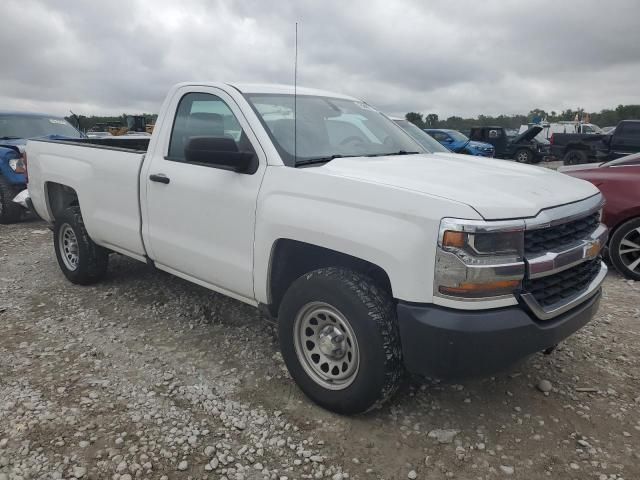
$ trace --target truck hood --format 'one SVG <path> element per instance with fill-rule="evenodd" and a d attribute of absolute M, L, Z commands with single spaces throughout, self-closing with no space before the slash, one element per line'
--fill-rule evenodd
<path fill-rule="evenodd" d="M 544 209 L 582 200 L 598 193 L 598 189 L 588 182 L 570 177 L 545 168 L 518 164 L 514 162 L 446 153 L 376 157 L 341 158 L 314 169 L 319 173 L 356 179 L 363 181 L 409 190 L 466 204 L 477 211 L 486 220 L 533 217 Z"/>
<path fill-rule="evenodd" d="M 539 125 L 534 125 L 522 133 L 518 135 L 511 140 L 511 143 L 515 144 L 529 142 L 540 133 L 543 129 L 543 127 Z"/>

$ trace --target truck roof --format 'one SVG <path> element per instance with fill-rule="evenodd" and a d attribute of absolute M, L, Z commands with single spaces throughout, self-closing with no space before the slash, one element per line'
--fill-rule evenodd
<path fill-rule="evenodd" d="M 294 94 L 294 86 L 281 84 L 259 84 L 237 83 L 228 83 L 224 84 L 219 82 L 182 82 L 175 87 L 184 86 L 206 86 L 219 88 L 225 86 L 230 86 L 237 89 L 242 93 L 253 94 Z M 297 86 L 296 90 L 298 95 L 307 95 L 331 97 L 358 101 L 359 99 L 339 93 L 312 88 Z"/>

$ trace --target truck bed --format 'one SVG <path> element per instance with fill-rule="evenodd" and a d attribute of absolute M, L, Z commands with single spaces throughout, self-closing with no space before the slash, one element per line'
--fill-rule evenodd
<path fill-rule="evenodd" d="M 105 148 L 139 152 L 143 153 L 147 151 L 151 137 L 117 136 L 111 137 L 89 138 L 84 138 L 69 140 L 42 140 L 45 141 L 97 148 L 101 147 Z"/>
<path fill-rule="evenodd" d="M 48 194 L 63 185 L 73 189 L 77 194 L 86 227 L 97 244 L 143 260 L 145 252 L 141 236 L 141 220 L 139 200 L 139 177 L 149 140 L 145 138 L 87 138 L 70 141 L 50 140 L 30 140 L 27 147 L 30 195 L 37 213 L 51 223 L 55 209 L 64 209 L 70 205 L 50 204 Z"/>

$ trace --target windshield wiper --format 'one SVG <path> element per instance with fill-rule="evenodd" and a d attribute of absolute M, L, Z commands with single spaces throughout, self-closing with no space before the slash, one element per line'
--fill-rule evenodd
<path fill-rule="evenodd" d="M 400 155 L 404 155 L 419 154 L 423 152 L 413 151 L 409 151 L 402 150 L 395 152 L 383 153 L 379 153 L 367 155 L 363 156 L 370 157 L 389 156 Z"/>
<path fill-rule="evenodd" d="M 13 136 L 2 136 L 1 138 L 0 136 L 0 140 L 13 140 L 20 139 L 23 137 Z"/>
<path fill-rule="evenodd" d="M 302 166 L 315 164 L 326 163 L 339 158 L 347 158 L 361 156 L 359 155 L 346 155 L 337 154 L 329 156 L 323 157 L 318 157 L 312 158 L 296 161 L 295 166 Z"/>

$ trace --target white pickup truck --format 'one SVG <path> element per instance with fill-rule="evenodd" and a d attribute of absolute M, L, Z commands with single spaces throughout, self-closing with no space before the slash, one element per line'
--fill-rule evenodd
<path fill-rule="evenodd" d="M 53 225 L 55 252 L 62 272 L 74 283 L 89 284 L 105 276 L 109 255 L 117 252 L 262 309 L 277 320 L 282 354 L 292 376 L 309 397 L 327 409 L 343 413 L 363 412 L 392 396 L 404 371 L 442 377 L 474 375 L 499 370 L 532 353 L 549 349 L 587 323 L 596 314 L 607 269 L 599 257 L 608 233 L 599 220 L 604 198 L 592 184 L 542 168 L 448 153 L 429 153 L 385 116 L 363 102 L 344 95 L 308 89 L 274 86 L 186 83 L 175 86 L 165 99 L 151 139 L 81 139 L 73 141 L 30 141 L 27 146 L 29 190 L 34 211 Z"/>

